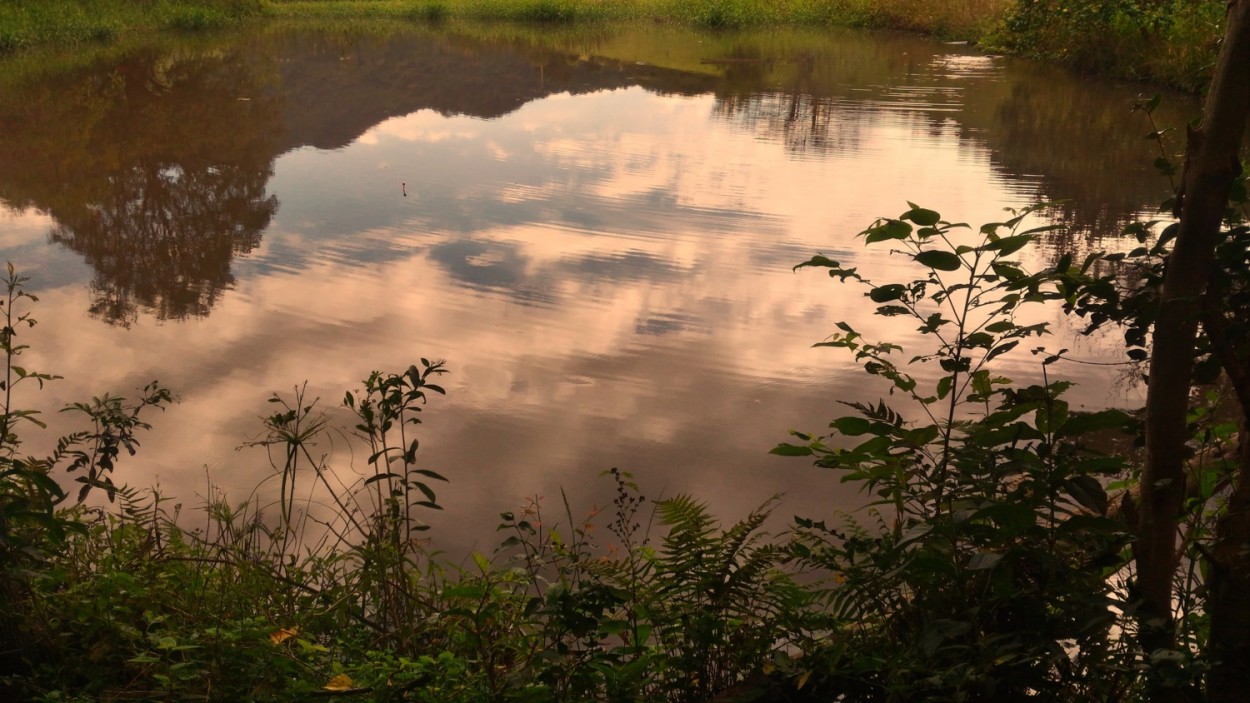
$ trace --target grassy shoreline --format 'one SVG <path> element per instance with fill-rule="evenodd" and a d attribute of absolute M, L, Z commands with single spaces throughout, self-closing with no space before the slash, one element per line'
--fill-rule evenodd
<path fill-rule="evenodd" d="M 255 22 L 303 20 L 330 21 L 383 20 L 429 23 L 452 22 L 517 22 L 555 24 L 640 22 L 720 29 L 748 29 L 782 25 L 897 29 L 968 41 L 990 51 L 1020 54 L 1090 72 L 1161 83 L 1192 92 L 1203 90 L 1209 78 L 1222 29 L 1223 3 L 1219 0 L 1164 0 L 1152 3 L 1128 3 L 1112 10 L 1099 0 L 451 0 L 148 0 L 12 0 L 0 5 L 0 56 L 40 46 L 111 44 L 140 34 L 213 31 Z"/>

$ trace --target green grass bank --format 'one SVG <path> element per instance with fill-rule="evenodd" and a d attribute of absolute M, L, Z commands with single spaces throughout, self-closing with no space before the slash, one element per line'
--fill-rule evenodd
<path fill-rule="evenodd" d="M 262 0 L 1 0 L 0 5 L 0 54 L 51 44 L 72 45 L 91 43 L 111 43 L 129 35 L 156 32 L 197 32 L 223 28 L 261 15 L 264 11 Z"/>
<path fill-rule="evenodd" d="M 1093 72 L 1164 83 L 1189 91 L 1200 91 L 1209 79 L 1222 30 L 1224 5 L 1223 0 L 1127 0 L 1113 3 L 1102 0 L 136 0 L 6 0 L 0 3 L 0 54 L 46 44 L 110 43 L 127 36 L 147 33 L 209 31 L 266 19 L 335 21 L 383 19 L 417 22 L 516 22 L 558 24 L 640 22 L 737 29 L 783 25 L 838 26 L 899 29 L 970 41 L 992 51 L 1016 53 Z"/>

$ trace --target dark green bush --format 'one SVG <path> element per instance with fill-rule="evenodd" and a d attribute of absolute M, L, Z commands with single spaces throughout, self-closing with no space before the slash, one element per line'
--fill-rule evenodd
<path fill-rule="evenodd" d="M 1167 82 L 1192 90 L 1202 87 L 1209 79 L 1222 31 L 1224 0 L 1129 0 L 1121 2 L 1106 2 L 1099 0 L 1020 0 L 1007 12 L 998 41 L 1020 52 L 1048 60 L 1069 64 L 1079 69 Z"/>

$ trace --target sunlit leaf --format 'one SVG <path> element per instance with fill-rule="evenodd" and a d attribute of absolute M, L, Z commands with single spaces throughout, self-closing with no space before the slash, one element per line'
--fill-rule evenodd
<path fill-rule="evenodd" d="M 339 674 L 328 681 L 323 688 L 330 691 L 343 691 L 350 690 L 354 684 L 352 679 L 347 674 Z"/>
<path fill-rule="evenodd" d="M 299 633 L 298 628 L 282 628 L 268 635 L 273 644 L 281 644 L 292 638 L 296 637 Z"/>

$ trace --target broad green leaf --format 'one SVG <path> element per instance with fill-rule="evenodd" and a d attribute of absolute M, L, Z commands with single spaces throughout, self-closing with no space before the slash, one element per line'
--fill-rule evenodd
<path fill-rule="evenodd" d="M 862 417 L 852 416 L 846 416 L 833 421 L 829 426 L 842 434 L 848 436 L 856 436 L 868 433 L 871 429 L 872 423 L 867 419 Z"/>
<path fill-rule="evenodd" d="M 839 267 L 839 263 L 822 255 L 816 255 L 807 261 L 799 264 L 794 267 L 796 269 L 806 267 L 824 267 L 837 268 Z"/>
<path fill-rule="evenodd" d="M 873 288 L 868 294 L 871 300 L 878 303 L 882 303 L 900 299 L 906 291 L 906 287 L 901 284 L 890 284 Z"/>
<path fill-rule="evenodd" d="M 1029 236 L 1052 231 L 1060 231 L 1065 229 L 1065 226 L 1061 224 L 1052 224 L 1050 225 L 1045 225 L 1029 229 L 1021 233 L 1020 236 Z"/>
<path fill-rule="evenodd" d="M 1014 236 L 1006 237 L 989 243 L 984 246 L 986 250 L 999 252 L 1002 256 L 1008 256 L 1023 248 L 1032 241 L 1033 236 L 1029 234 L 1022 234 Z"/>
<path fill-rule="evenodd" d="M 962 342 L 963 346 L 967 348 L 988 348 L 994 343 L 994 336 L 984 332 L 976 332 L 965 337 Z"/>
<path fill-rule="evenodd" d="M 1056 433 L 1065 423 L 1068 417 L 1068 402 L 1056 399 L 1047 404 L 1043 403 L 1037 410 L 1035 426 L 1041 433 Z"/>
<path fill-rule="evenodd" d="M 1065 488 L 1076 503 L 1098 515 L 1105 515 L 1108 507 L 1108 497 L 1106 491 L 1098 480 L 1090 476 L 1080 475 L 1064 481 Z"/>
<path fill-rule="evenodd" d="M 970 570 L 986 570 L 994 568 L 1003 558 L 1002 554 L 991 552 L 976 552 L 969 561 L 967 568 Z"/>
<path fill-rule="evenodd" d="M 1003 502 L 986 507 L 977 513 L 977 519 L 988 519 L 1004 532 L 1004 536 L 1010 536 L 1022 532 L 1036 524 L 1037 516 L 1028 506 L 1018 502 Z"/>
<path fill-rule="evenodd" d="M 865 241 L 868 244 L 889 240 L 898 240 L 905 239 L 912 231 L 912 226 L 906 222 L 899 220 L 886 220 L 885 222 L 867 230 L 863 233 L 866 237 Z"/>
<path fill-rule="evenodd" d="M 985 357 L 985 361 L 988 361 L 1000 355 L 1008 352 L 1020 344 L 1016 339 L 999 345 L 991 350 Z"/>
<path fill-rule="evenodd" d="M 1057 437 L 1075 436 L 1089 432 L 1102 430 L 1125 429 L 1133 420 L 1132 416 L 1120 410 L 1111 409 L 1092 413 L 1080 413 L 1072 415 L 1056 433 Z"/>
<path fill-rule="evenodd" d="M 886 453 L 891 445 L 890 437 L 878 436 L 870 439 L 854 448 L 854 452 L 870 455 Z"/>
<path fill-rule="evenodd" d="M 806 446 L 793 445 L 789 444 L 780 444 L 770 451 L 770 454 L 782 456 L 810 456 L 814 453 L 811 448 Z"/>
<path fill-rule="evenodd" d="M 924 227 L 930 227 L 936 224 L 940 221 L 940 214 L 932 210 L 917 207 L 913 204 L 911 209 L 901 217 Z"/>
<path fill-rule="evenodd" d="M 962 261 L 957 255 L 949 251 L 932 249 L 920 252 L 913 257 L 919 263 L 933 269 L 943 271 L 956 271 L 961 267 Z"/>
<path fill-rule="evenodd" d="M 876 315 L 887 316 L 911 315 L 912 311 L 906 307 L 898 305 L 884 305 L 877 308 Z"/>
<path fill-rule="evenodd" d="M 935 425 L 930 425 L 908 431 L 904 439 L 909 446 L 916 447 L 923 447 L 936 439 L 940 434 L 940 429 Z"/>

